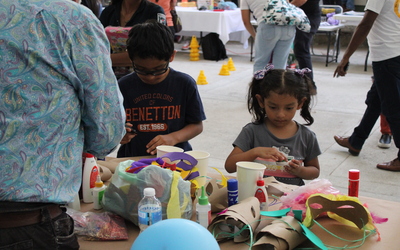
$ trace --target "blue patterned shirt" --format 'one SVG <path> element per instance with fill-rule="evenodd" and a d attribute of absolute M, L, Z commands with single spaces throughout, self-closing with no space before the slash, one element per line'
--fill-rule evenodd
<path fill-rule="evenodd" d="M 111 65 L 109 46 L 103 27 L 90 10 L 71 1 L 63 0 L 0 0 L 0 175 L 0 201 L 29 202 L 44 202 L 63 203 L 71 201 L 80 188 L 82 173 L 82 151 L 91 153 L 102 158 L 118 145 L 125 132 L 124 126 L 125 116 L 122 105 L 122 98 Z"/>

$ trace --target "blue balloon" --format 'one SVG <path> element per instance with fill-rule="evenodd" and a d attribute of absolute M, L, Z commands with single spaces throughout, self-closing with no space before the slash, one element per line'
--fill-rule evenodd
<path fill-rule="evenodd" d="M 205 228 L 199 224 L 190 220 L 184 219 L 166 219 L 168 220 L 163 220 L 152 225 L 139 234 L 139 235 L 132 245 L 131 250 L 156 250 L 160 249 L 167 250 L 185 250 L 189 249 L 194 250 L 219 250 L 220 248 L 217 242 L 211 233 Z"/>

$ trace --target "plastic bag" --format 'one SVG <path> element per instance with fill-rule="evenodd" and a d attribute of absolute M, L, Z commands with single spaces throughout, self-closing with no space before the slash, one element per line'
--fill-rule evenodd
<path fill-rule="evenodd" d="M 191 182 L 183 180 L 180 176 L 179 172 L 161 168 L 162 167 L 151 165 L 144 168 L 138 173 L 134 174 L 125 172 L 125 170 L 131 166 L 133 160 L 127 160 L 119 164 L 113 176 L 110 184 L 105 191 L 103 198 L 103 208 L 107 211 L 113 212 L 138 225 L 138 204 L 142 198 L 144 188 L 149 187 L 153 187 L 156 191 L 156 196 L 162 204 L 162 209 L 163 219 L 172 218 L 181 218 L 190 219 L 192 215 L 192 203 L 190 190 Z"/>
<path fill-rule="evenodd" d="M 292 211 L 295 210 L 301 210 L 304 219 L 306 210 L 306 202 L 309 197 L 313 194 L 319 193 L 324 194 L 340 194 L 340 191 L 332 186 L 332 184 L 329 180 L 325 179 L 315 179 L 303 186 L 301 186 L 286 195 L 281 197 L 280 199 L 282 203 L 281 209 L 289 208 L 290 207 Z M 291 211 L 288 215 L 294 215 Z"/>
<path fill-rule="evenodd" d="M 82 212 L 72 209 L 68 209 L 67 212 L 74 220 L 74 231 L 77 235 L 85 237 L 85 240 L 128 240 L 128 234 L 125 222 L 123 218 L 117 215 L 111 213 L 105 212 L 101 213 L 87 212 Z"/>

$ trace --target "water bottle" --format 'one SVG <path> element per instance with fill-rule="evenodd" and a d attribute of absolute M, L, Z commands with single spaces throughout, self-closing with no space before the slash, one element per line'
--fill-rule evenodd
<path fill-rule="evenodd" d="M 162 220 L 162 212 L 161 203 L 155 196 L 155 189 L 153 188 L 145 188 L 144 191 L 144 196 L 138 205 L 138 222 L 141 232 L 145 230 L 146 228 L 155 223 Z"/>

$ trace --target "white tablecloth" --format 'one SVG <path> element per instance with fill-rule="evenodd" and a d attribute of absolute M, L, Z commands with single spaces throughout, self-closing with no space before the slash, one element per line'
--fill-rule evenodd
<path fill-rule="evenodd" d="M 219 34 L 221 41 L 225 44 L 230 40 L 235 40 L 247 45 L 247 41 L 250 35 L 247 31 L 242 21 L 240 9 L 220 11 L 209 11 L 211 10 L 200 11 L 195 7 L 176 7 L 177 14 L 181 18 L 182 24 L 182 31 L 178 34 L 184 35 L 191 33 L 197 36 L 197 34 L 192 32 L 213 32 Z"/>

